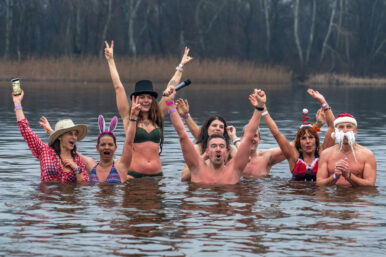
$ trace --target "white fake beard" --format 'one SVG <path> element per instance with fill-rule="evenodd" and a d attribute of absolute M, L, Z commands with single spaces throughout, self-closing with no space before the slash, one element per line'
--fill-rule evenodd
<path fill-rule="evenodd" d="M 353 131 L 349 131 L 345 133 L 344 132 L 339 130 L 336 127 L 335 129 L 335 133 L 332 133 L 331 136 L 334 140 L 335 137 L 335 142 L 338 144 L 340 144 L 340 151 L 342 150 L 344 138 L 346 137 L 353 153 L 355 161 L 357 161 L 355 153 L 353 146 L 355 145 L 355 139 L 356 141 L 355 135 Z"/>

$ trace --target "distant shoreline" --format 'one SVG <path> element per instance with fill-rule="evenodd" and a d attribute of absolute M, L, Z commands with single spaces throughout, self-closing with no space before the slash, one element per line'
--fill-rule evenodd
<path fill-rule="evenodd" d="M 285 87 L 294 84 L 298 84 L 308 86 L 332 86 L 349 85 L 362 87 L 367 86 L 375 86 L 379 87 L 386 86 L 386 78 L 365 78 L 351 77 L 343 74 L 312 74 L 303 82 L 293 81 L 293 72 L 283 67 L 277 66 L 259 66 L 250 62 L 244 62 L 224 59 L 210 60 L 197 59 L 188 64 L 183 74 L 183 79 L 190 78 L 194 83 L 205 84 L 256 84 L 271 85 L 275 87 Z M 58 58 L 32 58 L 19 62 L 11 60 L 7 61 L 0 58 L 0 81 L 9 81 L 13 78 L 18 77 L 24 81 L 35 82 L 58 82 L 62 81 L 78 83 L 79 82 L 87 84 L 94 83 L 104 83 L 111 82 L 110 76 L 107 64 L 105 58 L 87 57 L 83 58 L 79 57 L 62 57 Z M 121 79 L 124 84 L 130 84 L 142 79 L 149 79 L 156 83 L 166 84 L 174 73 L 180 58 L 169 57 L 165 58 L 155 57 L 132 58 L 124 57 L 116 58 L 116 63 Z"/>

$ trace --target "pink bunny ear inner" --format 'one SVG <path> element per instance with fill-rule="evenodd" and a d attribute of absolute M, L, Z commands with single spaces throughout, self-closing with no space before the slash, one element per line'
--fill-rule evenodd
<path fill-rule="evenodd" d="M 99 115 L 98 120 L 98 122 L 100 133 L 103 133 L 105 128 L 105 121 L 103 116 L 101 115 Z"/>
<path fill-rule="evenodd" d="M 116 129 L 118 120 L 116 116 L 114 116 L 110 123 L 109 127 L 109 131 L 112 132 Z"/>

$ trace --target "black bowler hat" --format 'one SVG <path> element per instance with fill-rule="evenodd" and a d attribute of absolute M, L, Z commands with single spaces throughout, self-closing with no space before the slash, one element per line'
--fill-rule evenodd
<path fill-rule="evenodd" d="M 135 96 L 143 94 L 149 94 L 154 97 L 157 98 L 158 94 L 157 92 L 153 90 L 153 86 L 151 81 L 147 80 L 139 80 L 141 81 L 137 81 L 135 85 L 135 89 L 133 93 L 130 96 L 131 99 L 133 95 Z"/>

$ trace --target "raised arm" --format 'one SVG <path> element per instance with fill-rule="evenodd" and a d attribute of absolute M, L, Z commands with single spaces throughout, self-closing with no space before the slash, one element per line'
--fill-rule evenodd
<path fill-rule="evenodd" d="M 191 172 L 196 172 L 199 167 L 200 163 L 202 159 L 195 149 L 193 143 L 190 139 L 186 131 L 183 123 L 177 112 L 176 107 L 173 101 L 175 94 L 174 85 L 164 91 L 164 95 L 168 98 L 167 107 L 168 105 L 168 113 L 170 114 L 170 118 L 175 129 L 179 137 L 182 152 L 183 152 L 184 159 Z"/>
<path fill-rule="evenodd" d="M 254 112 L 244 132 L 243 138 L 235 156 L 233 159 L 233 164 L 235 169 L 239 174 L 243 171 L 249 160 L 249 152 L 252 145 L 252 140 L 259 126 L 262 112 L 264 109 L 266 98 L 264 91 L 255 89 L 253 94 L 249 95 L 249 99 L 251 103 L 255 108 Z"/>
<path fill-rule="evenodd" d="M 40 159 L 42 151 L 43 148 L 48 146 L 31 130 L 31 129 L 27 120 L 24 115 L 22 107 L 22 101 L 24 96 L 24 92 L 23 89 L 21 94 L 16 96 L 12 93 L 12 96 L 15 108 L 16 118 L 18 123 L 18 127 L 21 133 L 21 134 L 26 142 L 32 153 L 36 158 Z"/>
<path fill-rule="evenodd" d="M 189 113 L 189 105 L 187 99 L 184 100 L 180 98 L 177 100 L 176 107 L 178 112 L 183 119 L 184 117 L 185 122 L 194 138 L 197 140 L 200 132 L 200 128 L 192 118 L 190 114 Z"/>
<path fill-rule="evenodd" d="M 308 89 L 307 91 L 309 95 L 310 95 L 321 104 L 323 110 L 325 115 L 325 119 L 328 126 L 327 132 L 326 132 L 325 136 L 324 141 L 320 148 L 320 152 L 329 147 L 333 146 L 335 142 L 335 140 L 331 138 L 331 133 L 334 132 L 334 116 L 330 106 L 328 104 L 323 95 L 317 91 L 316 91 L 312 89 Z"/>
<path fill-rule="evenodd" d="M 119 161 L 122 166 L 122 170 L 124 171 L 125 175 L 124 177 L 126 177 L 127 172 L 130 165 L 131 164 L 134 141 L 136 130 L 137 120 L 141 107 L 139 103 L 139 96 L 136 97 L 132 96 L 132 106 L 130 114 L 130 120 L 129 118 L 128 128 L 126 132 L 126 136 L 125 141 L 123 147 L 122 154 L 119 160 Z"/>
<path fill-rule="evenodd" d="M 182 73 L 185 67 L 185 65 L 193 59 L 189 54 L 190 49 L 187 47 L 185 47 L 184 53 L 180 63 L 176 68 L 176 71 L 171 79 L 168 83 L 167 88 L 168 88 L 171 86 L 175 86 L 180 83 L 182 75 Z M 160 110 L 162 115 L 164 116 L 167 113 L 168 109 L 167 105 L 165 104 L 168 98 L 162 97 L 159 103 Z"/>
<path fill-rule="evenodd" d="M 119 113 L 123 121 L 123 123 L 125 131 L 126 131 L 128 124 L 129 120 L 129 116 L 130 106 L 128 101 L 127 98 L 126 92 L 121 81 L 115 64 L 113 52 L 114 50 L 114 41 L 112 41 L 110 47 L 107 41 L 105 41 L 106 48 L 105 49 L 105 57 L 107 61 L 109 67 L 110 73 L 113 83 L 116 95 L 116 102 L 118 110 Z"/>
<path fill-rule="evenodd" d="M 284 135 L 281 134 L 276 124 L 268 112 L 266 107 L 265 106 L 265 111 L 263 112 L 263 116 L 267 125 L 278 144 L 280 148 L 282 153 L 288 161 L 289 162 L 290 170 L 293 170 L 295 164 L 298 157 L 298 153 L 294 145 L 289 142 Z"/>

